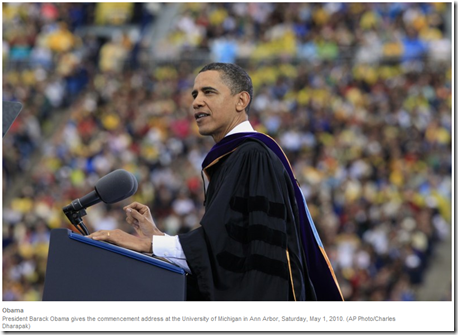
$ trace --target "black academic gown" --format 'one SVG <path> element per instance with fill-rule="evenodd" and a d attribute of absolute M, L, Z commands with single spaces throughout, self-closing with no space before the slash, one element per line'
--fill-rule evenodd
<path fill-rule="evenodd" d="M 316 296 L 308 275 L 304 252 L 300 243 L 297 206 L 291 181 L 284 167 L 278 157 L 262 143 L 256 140 L 247 140 L 234 151 L 224 156 L 215 164 L 205 170 L 210 180 L 206 194 L 205 212 L 200 227 L 188 233 L 179 235 L 179 239 L 192 273 L 188 278 L 188 300 L 250 300 L 254 301 L 267 300 L 315 300 Z"/>

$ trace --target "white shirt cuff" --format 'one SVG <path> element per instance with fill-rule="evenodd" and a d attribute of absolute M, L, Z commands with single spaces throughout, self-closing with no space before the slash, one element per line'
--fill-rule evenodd
<path fill-rule="evenodd" d="M 152 245 L 153 255 L 164 258 L 186 271 L 187 273 L 191 273 L 190 269 L 187 263 L 185 255 L 180 242 L 178 236 L 160 235 L 154 235 L 152 241 Z"/>

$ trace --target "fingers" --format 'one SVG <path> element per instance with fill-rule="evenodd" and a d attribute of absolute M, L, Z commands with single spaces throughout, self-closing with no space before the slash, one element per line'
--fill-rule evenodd
<path fill-rule="evenodd" d="M 134 229 L 138 230 L 140 226 L 139 219 L 142 219 L 141 214 L 140 217 L 139 217 L 135 215 L 139 214 L 136 210 L 126 206 L 125 208 L 126 216 L 126 222 L 134 227 Z"/>
<path fill-rule="evenodd" d="M 139 221 L 142 220 L 143 220 L 144 216 L 139 212 L 136 209 L 128 207 L 125 210 L 128 218 L 132 218 Z"/>
<path fill-rule="evenodd" d="M 124 207 L 124 210 L 130 209 L 135 210 L 149 220 L 152 220 L 152 216 L 149 207 L 140 203 L 136 202 L 134 202 L 129 205 Z"/>
<path fill-rule="evenodd" d="M 87 236 L 88 237 L 94 239 L 92 240 L 105 241 L 126 248 L 140 252 L 152 252 L 151 238 L 145 237 L 137 237 L 129 234 L 121 230 L 118 229 L 114 230 L 103 230 L 95 232 Z"/>
<path fill-rule="evenodd" d="M 131 216 L 129 214 L 126 218 L 127 223 L 134 227 L 136 229 L 138 229 L 140 226 L 139 221 Z"/>
<path fill-rule="evenodd" d="M 136 209 L 141 208 L 147 206 L 145 205 L 144 205 L 138 202 L 132 202 L 132 203 L 124 207 L 125 210 L 128 207 L 134 208 Z"/>
<path fill-rule="evenodd" d="M 135 230 L 139 236 L 150 237 L 153 235 L 163 235 L 163 233 L 158 230 L 151 215 L 150 211 L 148 207 L 139 203 L 135 202 L 125 207 L 124 208 L 126 215 L 126 220 Z"/>
<path fill-rule="evenodd" d="M 125 210 L 129 209 L 128 208 L 137 210 L 139 212 L 142 214 L 145 214 L 150 211 L 149 210 L 148 206 L 142 204 L 137 202 L 134 202 L 128 205 L 123 208 Z"/>
<path fill-rule="evenodd" d="M 86 237 L 88 237 L 95 240 L 104 241 L 112 241 L 115 236 L 115 232 L 113 231 L 103 230 L 92 233 Z"/>

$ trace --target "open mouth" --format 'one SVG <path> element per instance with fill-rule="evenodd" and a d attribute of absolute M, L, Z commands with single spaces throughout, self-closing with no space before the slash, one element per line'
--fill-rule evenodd
<path fill-rule="evenodd" d="M 195 119 L 198 120 L 203 118 L 209 116 L 209 114 L 203 113 L 196 113 L 195 115 Z"/>

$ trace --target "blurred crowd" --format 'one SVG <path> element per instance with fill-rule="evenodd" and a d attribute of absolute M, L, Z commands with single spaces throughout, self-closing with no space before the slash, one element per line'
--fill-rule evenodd
<path fill-rule="evenodd" d="M 24 110 L 3 140 L 3 197 L 26 174 L 30 177 L 3 208 L 3 300 L 40 300 L 44 281 L 50 230 L 61 227 L 73 229 L 62 212 L 63 206 L 89 192 L 98 179 L 113 170 L 123 168 L 133 173 L 139 181 L 138 191 L 133 197 L 113 205 L 98 204 L 88 209 L 84 220 L 90 231 L 118 228 L 132 232 L 125 220 L 121 206 L 135 200 L 149 205 L 159 229 L 173 235 L 196 228 L 204 211 L 201 162 L 213 144 L 212 138 L 200 137 L 190 110 L 192 99 L 190 92 L 196 72 L 209 61 L 236 62 L 246 68 L 253 80 L 255 94 L 249 117 L 256 130 L 267 133 L 279 142 L 290 160 L 339 281 L 346 300 L 415 300 L 435 247 L 450 235 L 451 213 L 451 136 L 452 132 L 451 99 L 451 45 L 447 22 L 448 6 L 440 3 L 320 4 L 282 3 L 180 4 L 180 13 L 158 46 L 148 46 L 148 27 L 167 5 L 135 4 L 22 4 L 3 4 L 4 100 L 24 102 Z M 128 24 L 138 26 L 138 35 L 116 31 L 110 39 L 79 33 L 84 27 L 119 27 Z M 50 122 L 54 113 L 66 113 L 63 123 L 57 125 Z M 152 62 L 146 55 L 159 58 L 163 52 L 168 61 Z M 52 130 L 50 138 L 42 135 L 47 126 Z M 450 298 L 445 291 L 437 300 Z M 31 159 L 38 150 L 39 159 Z"/>

